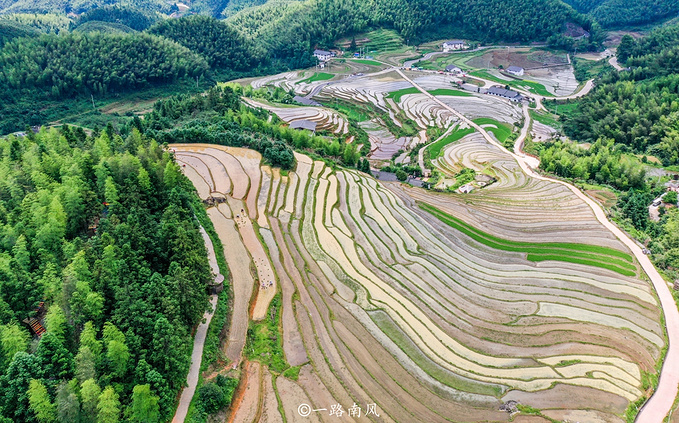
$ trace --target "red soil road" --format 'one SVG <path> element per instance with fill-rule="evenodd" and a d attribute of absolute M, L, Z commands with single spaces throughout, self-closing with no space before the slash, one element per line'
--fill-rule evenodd
<path fill-rule="evenodd" d="M 651 281 L 659 298 L 665 319 L 668 338 L 668 347 L 661 372 L 657 389 L 638 414 L 636 421 L 640 423 L 662 423 L 664 419 L 672 408 L 679 389 L 679 311 L 667 283 L 658 272 L 649 259 L 635 242 L 607 218 L 603 209 L 593 200 L 572 185 L 562 181 L 542 176 L 534 172 L 527 163 L 525 158 L 513 153 L 505 148 L 496 141 L 482 128 L 454 109 L 428 93 L 404 74 L 401 70 L 397 69 L 398 73 L 420 91 L 453 113 L 482 134 L 487 141 L 510 154 L 515 158 L 522 169 L 528 176 L 538 179 L 558 183 L 567 187 L 577 196 L 591 207 L 598 221 L 608 229 L 630 249 Z"/>

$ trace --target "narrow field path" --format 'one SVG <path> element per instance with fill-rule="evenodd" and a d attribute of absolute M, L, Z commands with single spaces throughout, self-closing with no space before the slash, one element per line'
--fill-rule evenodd
<path fill-rule="evenodd" d="M 534 169 L 539 167 L 540 162 L 537 158 L 530 156 L 523 152 L 524 143 L 530 129 L 532 120 L 529 111 L 528 105 L 524 104 L 522 109 L 524 117 L 524 123 L 519 136 L 515 142 L 514 147 L 514 151 L 515 155 L 522 157 L 527 163 L 530 167 Z"/>
<path fill-rule="evenodd" d="M 606 217 L 604 210 L 597 203 L 571 184 L 537 174 L 530 166 L 526 158 L 511 152 L 501 145 L 482 128 L 419 86 L 398 69 L 398 73 L 420 91 L 447 109 L 480 132 L 487 141 L 510 154 L 515 158 L 523 171 L 531 177 L 560 184 L 566 186 L 592 209 L 597 220 L 630 249 L 653 284 L 659 299 L 665 319 L 668 338 L 668 347 L 661 372 L 657 389 L 638 414 L 636 421 L 640 423 L 661 423 L 672 407 L 679 388 L 679 333 L 679 311 L 667 283 L 661 276 L 650 260 L 636 243 Z"/>
<path fill-rule="evenodd" d="M 195 335 L 190 367 L 187 377 L 187 385 L 182 391 L 177 409 L 172 421 L 172 423 L 183 423 L 186 417 L 189 407 L 197 386 L 205 341 L 208 329 L 217 304 L 218 299 L 218 295 L 212 295 L 210 299 L 211 310 L 205 312 L 203 316 L 204 321 L 198 325 Z M 213 244 L 203 227 L 201 225 L 200 232 L 203 237 L 208 254 L 208 258 L 212 271 L 214 275 L 219 275 L 220 271 L 217 262 Z"/>

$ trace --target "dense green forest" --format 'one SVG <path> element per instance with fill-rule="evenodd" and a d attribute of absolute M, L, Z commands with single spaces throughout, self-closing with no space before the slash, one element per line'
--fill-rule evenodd
<path fill-rule="evenodd" d="M 27 37 L 34 37 L 39 35 L 38 31 L 30 27 L 14 22 L 8 20 L 0 19 L 0 49 L 6 43 L 16 38 Z"/>
<path fill-rule="evenodd" d="M 212 278 L 203 241 L 194 214 L 199 205 L 190 182 L 185 178 L 166 150 L 134 129 L 125 139 L 111 129 L 89 136 L 82 130 L 65 127 L 19 137 L 0 138 L 0 357 L 0 413 L 6 422 L 116 422 L 121 419 L 132 422 L 164 422 L 172 416 L 178 391 L 183 384 L 190 359 L 192 327 L 199 321 L 207 305 L 207 284 Z M 44 314 L 38 307 L 44 300 L 46 333 L 32 341 L 23 320 Z"/>
<path fill-rule="evenodd" d="M 256 67 L 260 60 L 255 58 L 254 45 L 231 26 L 223 22 L 207 16 L 197 15 L 185 18 L 165 20 L 149 29 L 150 33 L 172 40 L 186 47 L 191 51 L 202 55 L 213 69 L 239 71 L 246 71 Z"/>
<path fill-rule="evenodd" d="M 205 73 L 209 67 L 202 58 L 189 50 L 165 39 L 145 34 L 123 35 L 95 33 L 88 35 L 70 34 L 66 36 L 43 36 L 36 38 L 21 38 L 7 43 L 0 51 L 0 84 L 9 90 L 32 89 L 49 90 L 54 97 L 68 97 L 92 92 L 97 94 L 141 88 L 160 82 L 170 82 L 186 76 L 194 77 Z"/>
<path fill-rule="evenodd" d="M 567 3 L 574 7 L 579 12 L 588 14 L 598 21 L 603 27 L 619 27 L 651 23 L 675 16 L 679 13 L 679 2 L 672 0 L 563 0 Z"/>

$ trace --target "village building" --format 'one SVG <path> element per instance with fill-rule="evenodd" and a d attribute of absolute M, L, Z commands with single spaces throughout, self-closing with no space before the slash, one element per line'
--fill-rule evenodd
<path fill-rule="evenodd" d="M 452 65 L 448 65 L 445 69 L 446 72 L 453 73 L 460 73 L 463 71 L 458 66 L 451 64 Z"/>
<path fill-rule="evenodd" d="M 313 54 L 319 61 L 323 62 L 327 61 L 335 55 L 331 52 L 323 50 L 315 49 L 317 50 L 314 50 Z"/>
<path fill-rule="evenodd" d="M 665 188 L 669 191 L 679 192 L 679 180 L 673 180 L 664 184 Z"/>
<path fill-rule="evenodd" d="M 524 68 L 516 66 L 509 66 L 506 70 L 507 73 L 520 77 L 524 75 Z"/>
<path fill-rule="evenodd" d="M 453 51 L 460 50 L 468 48 L 468 46 L 466 46 L 464 41 L 460 40 L 451 40 L 443 43 L 442 48 L 444 52 L 448 52 Z"/>
<path fill-rule="evenodd" d="M 496 86 L 495 86 L 488 89 L 486 93 L 492 95 L 502 97 L 513 101 L 520 102 L 525 98 L 521 94 L 515 91 Z"/>
<path fill-rule="evenodd" d="M 307 130 L 315 134 L 317 123 L 312 121 L 306 120 L 298 120 L 291 123 L 290 126 L 291 129 L 302 130 Z"/>

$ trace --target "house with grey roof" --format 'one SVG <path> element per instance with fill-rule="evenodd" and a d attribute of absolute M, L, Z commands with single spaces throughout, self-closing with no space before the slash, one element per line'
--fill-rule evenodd
<path fill-rule="evenodd" d="M 507 89 L 497 86 L 493 86 L 486 91 L 487 94 L 502 97 L 513 101 L 520 102 L 525 98 L 521 94 L 515 91 Z"/>
<path fill-rule="evenodd" d="M 298 120 L 291 123 L 290 126 L 291 129 L 302 130 L 307 130 L 315 134 L 317 123 L 312 121 L 306 120 Z"/>
<path fill-rule="evenodd" d="M 459 73 L 463 70 L 457 66 L 453 64 L 449 65 L 445 68 L 446 73 L 447 72 L 452 73 Z"/>
<path fill-rule="evenodd" d="M 516 66 L 509 66 L 506 70 L 506 72 L 516 76 L 520 77 L 524 75 L 524 68 Z"/>

